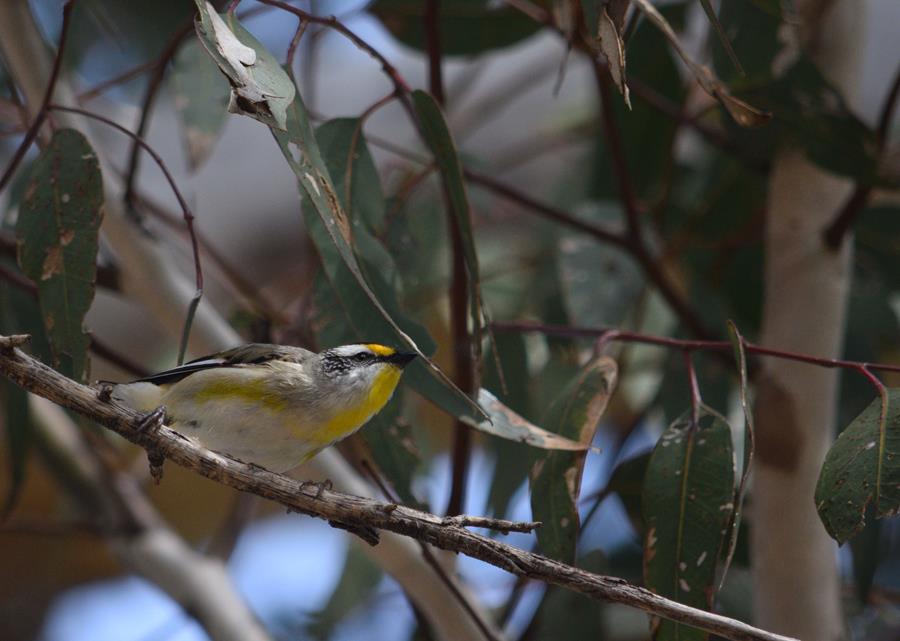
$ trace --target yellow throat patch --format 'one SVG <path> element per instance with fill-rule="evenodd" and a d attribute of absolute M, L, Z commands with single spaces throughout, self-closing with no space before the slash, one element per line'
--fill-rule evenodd
<path fill-rule="evenodd" d="M 397 385 L 402 372 L 400 368 L 390 365 L 385 367 L 376 377 L 369 393 L 362 402 L 355 406 L 346 408 L 331 419 L 318 434 L 323 445 L 334 441 L 357 429 L 374 414 L 381 410 L 391 396 Z M 373 352 L 377 346 L 389 351 L 386 355 L 392 354 L 394 350 L 378 345 L 367 345 Z"/>

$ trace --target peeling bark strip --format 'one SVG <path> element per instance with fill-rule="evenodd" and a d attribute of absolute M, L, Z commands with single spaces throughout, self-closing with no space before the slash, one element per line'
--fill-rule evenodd
<path fill-rule="evenodd" d="M 288 477 L 231 459 L 196 446 L 165 426 L 144 432 L 138 429 L 142 416 L 136 412 L 101 401 L 97 391 L 68 379 L 16 348 L 28 340 L 25 336 L 0 337 L 0 371 L 23 388 L 91 418 L 140 446 L 156 450 L 175 463 L 234 488 L 268 498 L 296 511 L 337 523 L 348 524 L 354 529 L 375 528 L 398 533 L 449 551 L 465 554 L 504 569 L 513 574 L 561 586 L 597 600 L 626 604 L 656 616 L 696 627 L 734 641 L 797 641 L 791 638 L 767 632 L 738 621 L 679 604 L 617 578 L 593 574 L 476 534 L 461 527 L 468 521 L 456 519 L 448 521 L 441 517 L 405 507 L 309 486 Z M 480 527 L 489 523 L 498 530 L 511 529 L 519 523 L 477 520 Z"/>

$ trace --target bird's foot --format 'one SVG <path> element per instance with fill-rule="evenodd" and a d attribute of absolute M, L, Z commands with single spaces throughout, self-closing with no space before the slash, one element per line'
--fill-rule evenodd
<path fill-rule="evenodd" d="M 111 402 L 114 385 L 110 383 L 101 381 L 97 383 L 97 396 L 98 400 L 104 403 L 108 403 Z"/>
<path fill-rule="evenodd" d="M 144 415 L 140 418 L 136 427 L 140 433 L 151 434 L 158 430 L 166 421 L 166 409 L 163 405 Z M 163 475 L 163 466 L 165 458 L 161 450 L 150 446 L 146 448 L 151 477 L 157 485 L 161 482 Z"/>

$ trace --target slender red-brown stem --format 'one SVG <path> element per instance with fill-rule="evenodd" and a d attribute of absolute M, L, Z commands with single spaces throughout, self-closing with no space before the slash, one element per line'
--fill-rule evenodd
<path fill-rule="evenodd" d="M 59 44 L 52 68 L 49 81 L 40 107 L 35 118 L 6 168 L 0 180 L 0 193 L 6 187 L 37 135 L 48 113 L 48 107 L 53 95 L 59 75 L 68 35 L 71 12 L 77 0 L 67 0 L 63 8 L 63 19 Z"/>
<path fill-rule="evenodd" d="M 175 55 L 183 40 L 193 32 L 193 18 L 190 18 L 171 38 L 155 63 L 152 74 L 148 81 L 140 112 L 140 117 L 130 149 L 128 167 L 125 174 L 125 182 L 124 201 L 130 214 L 134 212 L 133 206 L 135 181 L 140 161 L 140 146 L 139 141 L 145 137 L 154 102 L 162 85 L 167 66 Z"/>
<path fill-rule="evenodd" d="M 693 351 L 729 352 L 734 348 L 729 341 L 701 340 L 687 340 L 612 329 L 540 324 L 541 323 L 525 322 L 492 322 L 493 331 L 537 332 L 547 335 L 587 338 L 595 338 L 599 350 L 611 342 L 623 342 L 653 345 L 665 348 Z M 745 352 L 758 355 L 800 362 L 822 367 L 845 369 L 861 373 L 874 385 L 877 380 L 870 370 L 900 373 L 900 365 L 825 358 L 796 352 L 765 347 L 744 340 Z"/>

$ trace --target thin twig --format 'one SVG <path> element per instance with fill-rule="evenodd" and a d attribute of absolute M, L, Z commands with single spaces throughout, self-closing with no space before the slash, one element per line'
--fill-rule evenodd
<path fill-rule="evenodd" d="M 16 348 L 28 339 L 23 336 L 0 337 L 0 371 L 21 387 L 89 417 L 142 447 L 153 449 L 173 462 L 239 490 L 252 492 L 297 511 L 340 524 L 391 531 L 443 549 L 471 556 L 518 575 L 565 587 L 598 601 L 623 603 L 660 617 L 695 627 L 735 641 L 789 641 L 787 637 L 768 632 L 729 618 L 678 603 L 631 584 L 622 579 L 594 574 L 512 546 L 454 525 L 444 526 L 442 517 L 406 507 L 310 486 L 294 479 L 205 450 L 163 425 L 153 429 L 142 429 L 142 414 L 99 399 L 97 391 L 69 379 Z"/>
<path fill-rule="evenodd" d="M 63 19 L 59 45 L 54 59 L 49 81 L 40 107 L 32 123 L 0 179 L 0 193 L 6 187 L 37 135 L 48 113 L 48 106 L 52 98 L 59 75 L 68 35 L 71 12 L 77 0 L 67 0 L 63 8 Z"/>
<path fill-rule="evenodd" d="M 83 109 L 50 104 L 46 109 L 79 114 L 96 120 L 112 127 L 131 138 L 153 158 L 166 178 L 181 208 L 186 227 L 190 235 L 195 269 L 195 292 L 189 304 L 179 351 L 178 364 L 182 364 L 187 345 L 187 342 L 195 313 L 203 294 L 203 276 L 198 242 L 194 227 L 194 216 L 171 174 L 162 159 L 153 148 L 148 145 L 143 139 L 119 124 L 105 117 Z"/>
<path fill-rule="evenodd" d="M 446 570 L 436 558 L 429 546 L 419 541 L 418 543 L 424 559 L 467 614 L 485 638 L 491 641 L 499 641 L 498 637 L 482 618 L 459 588 L 455 581 L 448 575 Z M 387 500 L 394 504 L 401 504 L 400 499 L 378 472 L 371 466 L 367 460 L 363 460 L 362 464 L 374 482 L 379 488 Z M 476 519 L 479 517 L 461 517 L 465 518 Z M 453 522 L 446 525 L 458 525 Z"/>
<path fill-rule="evenodd" d="M 733 348 L 729 341 L 701 340 L 687 340 L 605 328 L 594 328 L 545 324 L 523 321 L 521 322 L 493 322 L 494 331 L 538 332 L 547 335 L 588 338 L 596 338 L 601 347 L 609 342 L 623 342 L 653 345 L 665 348 L 695 351 L 729 352 Z M 825 358 L 795 352 L 764 347 L 744 340 L 745 351 L 759 355 L 801 362 L 827 368 L 838 368 L 859 371 L 860 367 L 870 370 L 887 371 L 900 373 L 900 365 Z"/>
<path fill-rule="evenodd" d="M 148 80 L 140 111 L 140 117 L 130 149 L 128 167 L 125 174 L 125 187 L 123 199 L 126 205 L 126 210 L 130 213 L 134 212 L 133 203 L 136 177 L 139 167 L 140 158 L 138 141 L 145 137 L 154 101 L 162 85 L 167 66 L 175 55 L 183 40 L 194 31 L 192 16 L 170 39 L 155 63 L 152 74 Z"/>

